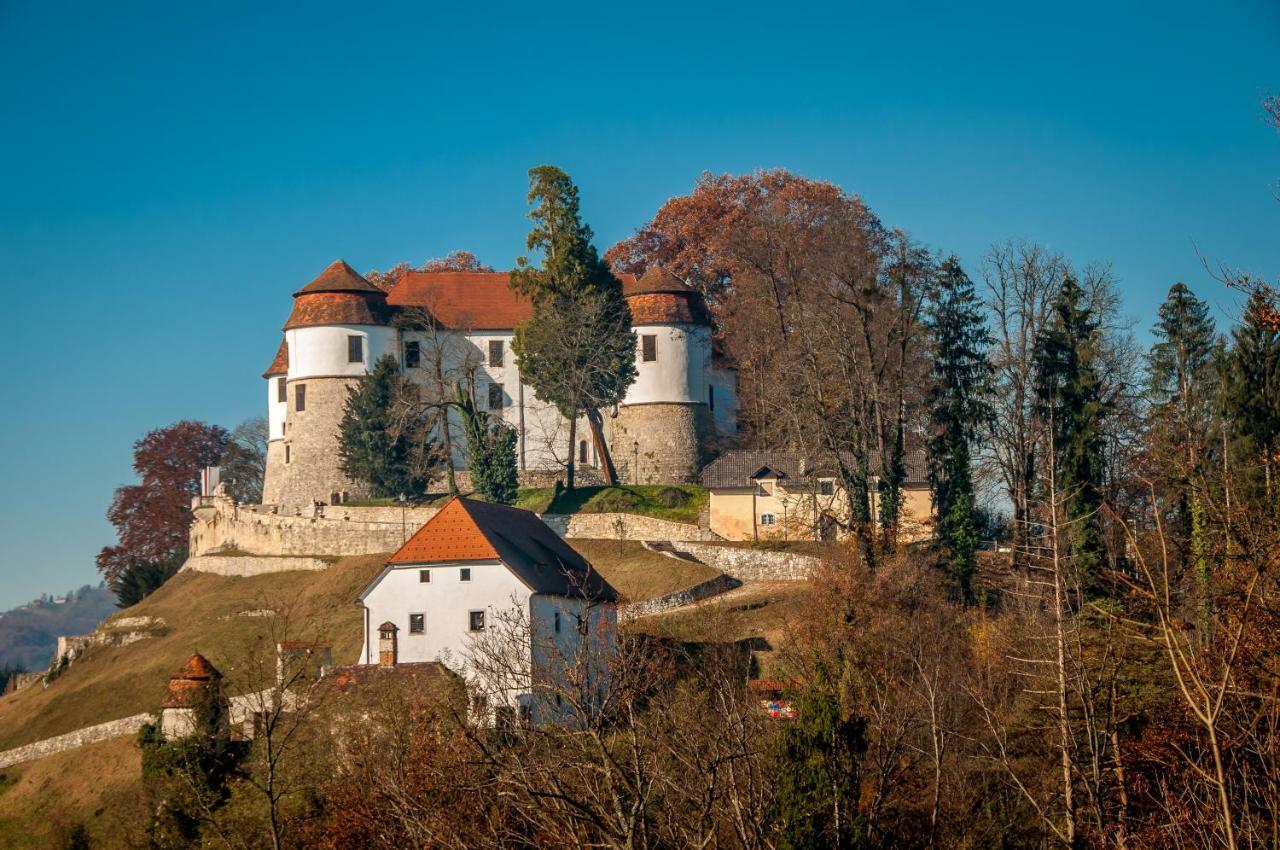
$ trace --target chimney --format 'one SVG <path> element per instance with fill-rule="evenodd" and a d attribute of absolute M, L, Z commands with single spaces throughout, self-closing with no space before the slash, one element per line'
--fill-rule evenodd
<path fill-rule="evenodd" d="M 397 663 L 397 627 L 388 620 L 379 627 L 379 667 L 384 668 L 394 668 Z"/>

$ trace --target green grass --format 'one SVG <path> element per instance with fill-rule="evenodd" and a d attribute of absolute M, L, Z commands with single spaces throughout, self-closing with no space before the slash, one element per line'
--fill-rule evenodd
<path fill-rule="evenodd" d="M 349 500 L 333 507 L 397 507 L 401 504 L 393 497 L 381 497 L 376 498 Z M 433 493 L 415 497 L 407 502 L 409 507 L 419 507 L 447 497 L 447 494 Z"/>
<path fill-rule="evenodd" d="M 630 513 L 678 522 L 696 523 L 700 512 L 707 504 L 708 496 L 706 490 L 695 485 L 632 485 L 617 487 L 579 487 L 571 492 L 563 492 L 553 501 L 553 488 L 523 488 L 519 490 L 516 506 L 539 513 L 570 514 L 579 513 Z"/>
<path fill-rule="evenodd" d="M 637 541 L 597 540 L 575 538 L 567 542 L 588 560 L 599 573 L 629 602 L 638 602 L 677 591 L 714 577 L 719 574 L 716 569 L 701 563 L 693 563 L 669 557 L 646 549 Z"/>

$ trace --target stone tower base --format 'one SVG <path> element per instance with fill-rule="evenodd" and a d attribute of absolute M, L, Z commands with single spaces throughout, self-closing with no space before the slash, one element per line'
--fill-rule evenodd
<path fill-rule="evenodd" d="M 713 421 L 707 405 L 702 403 L 651 403 L 620 406 L 616 418 L 606 418 L 606 434 L 621 484 L 685 483 L 695 481 L 704 463 L 714 435 Z"/>
<path fill-rule="evenodd" d="M 309 506 L 318 501 L 331 504 L 333 494 L 345 491 L 350 499 L 368 498 L 369 492 L 367 486 L 353 482 L 340 470 L 339 431 L 349 387 L 359 383 L 357 378 L 330 377 L 289 380 L 287 386 L 288 408 L 283 439 L 269 442 L 264 485 L 263 503 L 279 505 L 286 511 Z M 296 410 L 297 387 L 305 384 L 305 410 Z"/>

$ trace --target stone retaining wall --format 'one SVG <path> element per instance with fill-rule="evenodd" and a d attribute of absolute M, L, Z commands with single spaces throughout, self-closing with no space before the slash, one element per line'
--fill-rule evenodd
<path fill-rule="evenodd" d="M 180 570 L 209 573 L 225 576 L 251 576 L 292 571 L 320 571 L 328 568 L 330 562 L 319 558 L 309 557 L 265 556 L 230 556 L 205 555 L 189 558 Z"/>
<path fill-rule="evenodd" d="M 189 551 L 195 556 L 214 555 L 227 550 L 263 556 L 338 556 L 368 554 L 394 551 L 439 510 L 435 505 L 404 509 L 392 506 L 362 507 L 326 506 L 319 513 L 308 507 L 304 515 L 274 514 L 258 506 L 240 507 L 226 497 L 197 498 L 193 506 L 195 518 L 191 526 Z"/>
<path fill-rule="evenodd" d="M 152 714 L 144 713 L 84 728 L 6 751 L 0 752 L 0 768 L 39 759 L 90 744 L 134 734 L 145 724 L 152 720 Z"/>
<path fill-rule="evenodd" d="M 678 548 L 692 555 L 701 561 L 721 571 L 744 581 L 776 581 L 807 580 L 821 561 L 816 557 L 794 553 L 693 542 L 682 542 Z"/>
<path fill-rule="evenodd" d="M 666 611 L 685 606 L 725 592 L 741 585 L 740 581 L 731 576 L 722 574 L 684 589 L 655 598 L 622 606 L 619 610 L 619 620 L 625 621 Z"/>
<path fill-rule="evenodd" d="M 696 525 L 625 513 L 580 513 L 571 515 L 544 514 L 541 519 L 564 538 L 617 539 L 619 535 L 618 520 L 622 522 L 622 536 L 629 540 L 711 541 L 720 539 L 717 535 Z"/>

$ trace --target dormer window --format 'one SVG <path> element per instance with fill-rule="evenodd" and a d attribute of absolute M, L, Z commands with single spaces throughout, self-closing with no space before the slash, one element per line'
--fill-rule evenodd
<path fill-rule="evenodd" d="M 364 337 L 359 335 L 350 335 L 348 338 L 348 363 L 364 363 Z"/>

